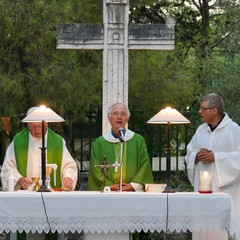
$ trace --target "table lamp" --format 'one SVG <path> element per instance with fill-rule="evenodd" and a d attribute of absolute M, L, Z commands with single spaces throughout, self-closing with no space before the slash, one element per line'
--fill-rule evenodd
<path fill-rule="evenodd" d="M 149 120 L 146 122 L 149 124 L 167 124 L 167 139 L 166 158 L 166 178 L 167 184 L 164 191 L 162 192 L 174 192 L 170 185 L 171 162 L 171 156 L 170 137 L 170 125 L 173 124 L 188 124 L 191 122 L 186 118 L 179 112 L 175 109 L 170 107 L 165 107 L 167 108 L 163 109 L 160 111 L 154 116 Z"/>
<path fill-rule="evenodd" d="M 41 170 L 42 176 L 42 182 L 39 190 L 37 191 L 42 192 L 48 192 L 50 191 L 47 186 L 46 183 L 46 151 L 45 142 L 44 123 L 47 122 L 62 122 L 66 121 L 62 118 L 52 110 L 43 105 L 39 107 L 37 107 L 27 116 L 21 121 L 24 122 L 41 122 L 42 124 L 42 139 L 41 156 L 41 160 L 42 172 Z"/>

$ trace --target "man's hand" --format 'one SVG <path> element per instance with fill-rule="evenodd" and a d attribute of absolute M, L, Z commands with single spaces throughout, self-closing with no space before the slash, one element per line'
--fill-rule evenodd
<path fill-rule="evenodd" d="M 129 183 L 123 183 L 122 186 L 122 191 L 135 191 L 131 184 Z M 111 187 L 111 191 L 120 191 L 120 184 L 113 184 Z"/>
<path fill-rule="evenodd" d="M 204 164 L 210 163 L 214 162 L 214 153 L 212 151 L 205 148 L 201 148 L 199 152 L 197 154 L 195 159 L 195 163 L 202 162 Z"/>
<path fill-rule="evenodd" d="M 17 183 L 20 185 L 23 190 L 27 190 L 29 186 L 30 186 L 34 183 L 32 181 L 24 177 L 20 177 Z"/>
<path fill-rule="evenodd" d="M 71 178 L 67 177 L 65 177 L 64 179 L 63 177 L 62 186 L 62 190 L 69 191 L 74 189 L 72 189 L 73 187 L 73 180 Z"/>

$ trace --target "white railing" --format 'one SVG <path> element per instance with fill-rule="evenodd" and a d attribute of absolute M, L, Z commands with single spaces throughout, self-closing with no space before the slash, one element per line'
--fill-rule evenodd
<path fill-rule="evenodd" d="M 166 171 L 166 157 L 153 157 L 152 160 L 152 171 Z M 185 170 L 184 157 L 185 156 L 179 156 L 177 162 L 177 157 L 171 157 L 171 169 L 172 171 L 177 170 Z"/>

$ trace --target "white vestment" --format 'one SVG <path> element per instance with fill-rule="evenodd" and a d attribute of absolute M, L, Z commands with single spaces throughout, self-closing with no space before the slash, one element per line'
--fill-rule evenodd
<path fill-rule="evenodd" d="M 27 161 L 27 178 L 32 180 L 32 177 L 41 177 L 40 173 L 41 171 L 41 153 L 42 139 L 34 138 L 29 132 L 28 160 Z M 1 178 L 3 191 L 7 189 L 7 182 L 11 173 L 13 177 L 15 182 L 15 191 L 20 189 L 20 185 L 17 182 L 21 176 L 16 167 L 16 162 L 14 150 L 14 141 L 12 141 L 7 149 L 5 157 L 1 171 Z M 73 191 L 76 186 L 78 174 L 76 162 L 74 160 L 67 149 L 65 140 L 63 138 L 63 149 L 61 169 L 61 180 L 65 177 L 70 177 L 73 181 Z M 47 132 L 45 135 L 45 142 L 47 147 Z M 47 150 L 45 154 L 47 155 Z"/>
<path fill-rule="evenodd" d="M 212 172 L 212 188 L 213 192 L 224 192 L 230 194 L 233 200 L 236 212 L 238 224 L 240 224 L 240 127 L 236 123 L 231 120 L 227 114 L 225 114 L 224 118 L 214 131 L 211 131 L 210 127 L 205 123 L 199 126 L 187 147 L 187 154 L 185 158 L 186 160 L 189 180 L 194 187 L 194 191 L 198 191 L 200 183 L 200 171 L 207 170 Z M 195 164 L 195 157 L 201 148 L 205 148 L 211 150 L 214 154 L 214 162 L 207 164 L 200 163 Z M 229 239 L 228 238 L 225 230 L 225 234 L 221 233 L 217 236 L 216 232 L 216 237 L 212 236 L 211 240 Z M 193 239 L 205 239 L 202 234 L 201 237 L 197 238 L 197 234 L 193 233 Z"/>

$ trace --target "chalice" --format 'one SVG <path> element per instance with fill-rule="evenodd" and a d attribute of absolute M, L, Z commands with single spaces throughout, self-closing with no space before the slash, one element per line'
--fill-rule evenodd
<path fill-rule="evenodd" d="M 33 191 L 38 191 L 40 189 L 40 185 L 39 182 L 40 178 L 38 177 L 32 177 L 32 180 L 35 185 L 34 186 Z"/>

